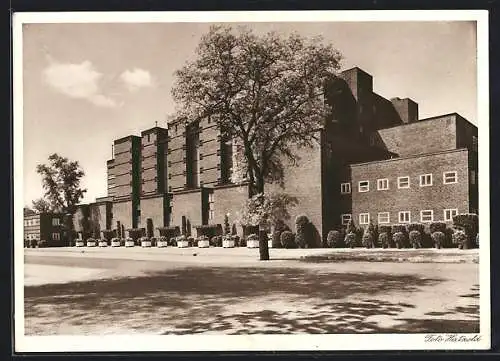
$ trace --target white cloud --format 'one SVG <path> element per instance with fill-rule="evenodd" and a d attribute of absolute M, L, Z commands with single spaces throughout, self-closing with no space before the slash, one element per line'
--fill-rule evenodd
<path fill-rule="evenodd" d="M 121 79 L 125 84 L 129 91 L 135 91 L 142 87 L 151 87 L 153 84 L 151 75 L 149 71 L 138 68 L 135 68 L 131 71 L 127 69 L 120 76 Z"/>
<path fill-rule="evenodd" d="M 84 99 L 97 106 L 106 107 L 114 107 L 118 106 L 115 100 L 102 94 L 99 83 L 103 75 L 95 69 L 90 61 L 84 61 L 80 64 L 64 63 L 60 63 L 53 61 L 43 70 L 43 76 L 46 83 L 59 92 L 75 99 Z"/>

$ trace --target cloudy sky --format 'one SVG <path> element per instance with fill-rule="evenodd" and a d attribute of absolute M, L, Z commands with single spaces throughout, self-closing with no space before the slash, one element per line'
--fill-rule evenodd
<path fill-rule="evenodd" d="M 156 120 L 159 126 L 166 126 L 165 119 L 175 108 L 169 92 L 174 81 L 173 72 L 194 56 L 194 50 L 202 34 L 208 30 L 210 23 L 169 23 L 135 24 L 25 24 L 23 28 L 24 146 L 24 203 L 28 205 L 43 194 L 40 178 L 34 168 L 54 152 L 79 161 L 86 173 L 83 186 L 89 189 L 84 201 L 92 201 L 97 197 L 106 195 L 106 162 L 111 156 L 111 147 L 113 140 L 154 126 Z M 418 102 L 421 118 L 452 112 L 457 112 L 477 125 L 476 82 L 476 55 L 475 24 L 471 22 L 449 22 L 337 23 L 254 23 L 248 25 L 260 33 L 275 29 L 285 34 L 295 31 L 307 36 L 320 34 L 343 54 L 343 69 L 357 66 L 374 76 L 374 91 L 385 97 L 409 97 Z"/>

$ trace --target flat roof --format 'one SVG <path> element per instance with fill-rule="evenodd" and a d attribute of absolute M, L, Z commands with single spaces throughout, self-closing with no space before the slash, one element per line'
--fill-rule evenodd
<path fill-rule="evenodd" d="M 436 120 L 446 117 L 452 116 L 452 115 L 460 118 L 464 120 L 468 123 L 477 128 L 477 127 L 465 118 L 456 112 L 451 112 L 453 113 L 449 113 L 435 116 L 421 119 L 408 123 L 404 123 L 397 125 L 385 128 L 382 128 L 378 130 L 392 129 L 398 127 L 409 126 L 417 124 L 424 122 Z"/>
<path fill-rule="evenodd" d="M 388 159 L 379 160 L 367 162 L 349 164 L 350 167 L 355 167 L 367 165 L 397 161 L 415 158 L 421 158 L 431 156 L 432 156 L 449 153 L 458 152 L 468 151 L 468 149 L 466 148 L 456 148 L 458 149 L 453 149 L 436 152 L 426 153 L 415 155 L 411 155 L 399 157 L 396 157 Z"/>

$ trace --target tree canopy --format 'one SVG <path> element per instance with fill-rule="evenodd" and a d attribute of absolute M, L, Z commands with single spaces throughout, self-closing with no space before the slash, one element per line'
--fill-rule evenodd
<path fill-rule="evenodd" d="M 341 55 L 332 45 L 324 45 L 320 37 L 307 38 L 294 34 L 284 38 L 273 32 L 260 36 L 245 28 L 234 29 L 227 26 L 214 26 L 202 38 L 196 51 L 196 57 L 175 73 L 176 79 L 172 94 L 179 107 L 176 116 L 188 123 L 208 117 L 218 124 L 224 137 L 237 140 L 245 159 L 247 178 L 251 187 L 250 195 L 263 193 L 265 181 L 278 181 L 283 175 L 282 159 L 286 158 L 293 162 L 299 160 L 295 147 L 311 146 L 330 111 L 329 106 L 324 102 L 325 82 L 338 72 Z"/>
<path fill-rule="evenodd" d="M 37 204 L 41 207 L 49 207 L 51 211 L 64 212 L 74 212 L 76 206 L 83 197 L 86 190 L 81 188 L 80 183 L 84 173 L 77 161 L 72 161 L 55 153 L 48 157 L 49 163 L 37 165 L 36 172 L 42 176 L 42 184 L 45 191 L 44 196 L 45 199 L 34 201 L 33 206 Z"/>
<path fill-rule="evenodd" d="M 32 201 L 32 206 L 34 210 L 38 213 L 44 213 L 51 212 L 55 211 L 52 206 L 47 200 L 43 198 L 39 198 L 39 199 Z"/>

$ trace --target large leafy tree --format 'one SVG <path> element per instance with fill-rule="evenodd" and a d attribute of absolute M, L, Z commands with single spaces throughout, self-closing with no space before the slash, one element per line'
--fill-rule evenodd
<path fill-rule="evenodd" d="M 77 161 L 72 161 L 55 153 L 48 157 L 49 164 L 38 164 L 36 170 L 42 177 L 42 184 L 45 191 L 44 197 L 48 203 L 51 210 L 66 213 L 73 213 L 77 205 L 83 197 L 87 189 L 82 189 L 80 183 L 84 173 Z"/>
<path fill-rule="evenodd" d="M 32 206 L 34 210 L 38 213 L 43 213 L 52 212 L 53 210 L 52 206 L 51 205 L 47 200 L 43 198 L 40 198 L 33 201 L 32 202 Z"/>
<path fill-rule="evenodd" d="M 341 56 L 332 46 L 323 44 L 321 38 L 305 38 L 295 34 L 283 38 L 274 32 L 259 36 L 245 28 L 234 29 L 227 26 L 213 26 L 202 38 L 196 50 L 196 57 L 175 73 L 177 79 L 171 93 L 179 106 L 177 117 L 190 122 L 209 117 L 218 124 L 224 138 L 234 139 L 241 148 L 244 159 L 246 178 L 249 183 L 249 197 L 264 193 L 265 182 L 280 181 L 283 176 L 283 158 L 295 162 L 299 159 L 296 148 L 313 146 L 318 133 L 330 111 L 323 99 L 326 81 L 335 75 L 339 67 Z M 267 245 L 261 233 L 261 259 L 269 259 Z"/>

